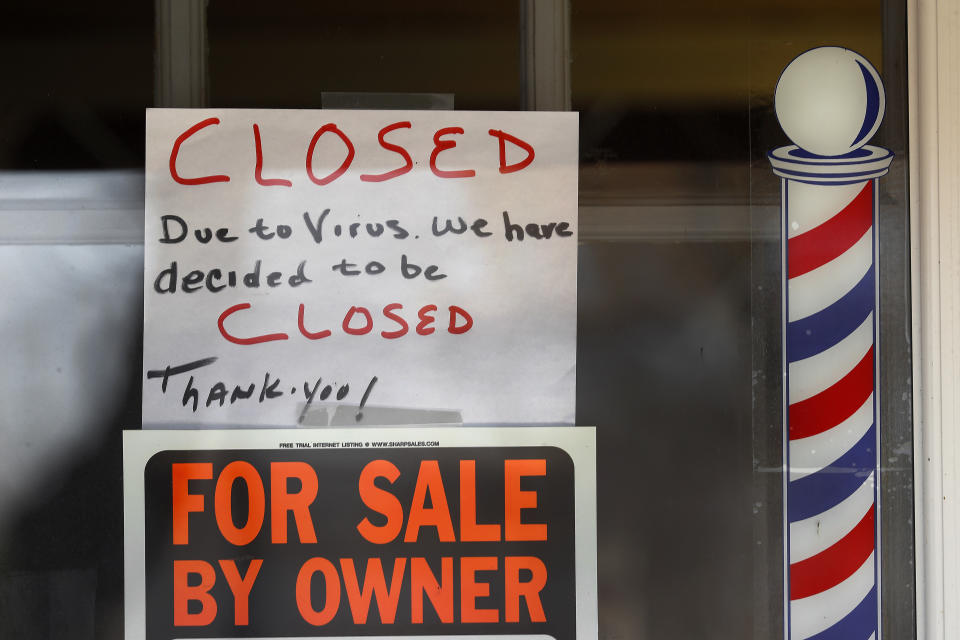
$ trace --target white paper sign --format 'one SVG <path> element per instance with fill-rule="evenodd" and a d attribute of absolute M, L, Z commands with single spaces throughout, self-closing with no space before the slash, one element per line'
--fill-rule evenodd
<path fill-rule="evenodd" d="M 577 115 L 569 113 L 258 110 L 147 110 L 143 419 L 144 423 L 294 425 L 311 406 L 460 411 L 465 424 L 573 424 L 575 395 L 577 204 Z"/>

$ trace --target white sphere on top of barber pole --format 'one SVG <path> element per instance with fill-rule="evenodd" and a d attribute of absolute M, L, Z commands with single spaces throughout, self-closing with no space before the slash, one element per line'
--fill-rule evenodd
<path fill-rule="evenodd" d="M 848 49 L 830 46 L 812 49 L 795 58 L 782 72 L 775 93 L 775 109 L 780 124 L 787 136 L 800 148 L 812 155 L 834 157 L 849 154 L 866 144 L 879 128 L 885 110 L 885 96 L 881 80 L 876 70 L 865 57 Z"/>

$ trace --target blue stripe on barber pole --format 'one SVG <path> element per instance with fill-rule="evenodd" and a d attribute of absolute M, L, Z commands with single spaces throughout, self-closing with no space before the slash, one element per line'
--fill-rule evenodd
<path fill-rule="evenodd" d="M 809 640 L 852 640 L 856 638 L 862 638 L 866 640 L 876 631 L 876 612 L 877 608 L 876 595 L 876 587 L 874 587 L 864 599 L 844 618 L 829 628 L 809 638 Z M 865 631 L 867 635 L 862 635 Z"/>
<path fill-rule="evenodd" d="M 790 363 L 811 357 L 824 351 L 835 345 L 855 330 L 874 309 L 874 269 L 871 267 L 859 282 L 839 300 L 821 311 L 802 319 L 787 324 L 787 358 Z"/>
<path fill-rule="evenodd" d="M 869 477 L 876 464 L 876 436 L 875 425 L 870 427 L 857 443 L 837 459 L 821 470 L 789 483 L 788 490 L 788 518 L 790 522 L 802 520 L 823 512 L 837 505 L 853 494 Z"/>
<path fill-rule="evenodd" d="M 866 96 L 866 107 L 864 111 L 864 119 L 857 136 L 850 146 L 855 147 L 865 142 L 873 132 L 878 124 L 881 117 L 880 111 L 881 107 L 881 88 L 877 80 L 866 66 L 862 63 L 858 61 L 857 62 L 863 76 Z"/>

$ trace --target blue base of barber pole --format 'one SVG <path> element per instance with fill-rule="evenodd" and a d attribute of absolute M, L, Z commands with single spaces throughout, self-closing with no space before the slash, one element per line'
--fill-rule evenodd
<path fill-rule="evenodd" d="M 785 637 L 789 640 L 865 640 L 879 638 L 880 585 L 878 384 L 877 179 L 887 172 L 893 156 L 889 150 L 868 145 L 838 157 L 817 156 L 790 145 L 768 153 L 774 172 L 782 179 L 783 269 L 784 421 Z"/>

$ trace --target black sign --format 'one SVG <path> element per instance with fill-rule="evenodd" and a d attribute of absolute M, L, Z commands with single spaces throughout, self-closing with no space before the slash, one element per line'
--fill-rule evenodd
<path fill-rule="evenodd" d="M 368 448 L 371 443 L 354 443 L 361 448 L 341 448 L 169 450 L 154 454 L 144 469 L 145 623 L 147 640 L 190 638 L 546 634 L 558 640 L 575 640 L 577 615 L 574 466 L 566 451 L 556 447 Z"/>

